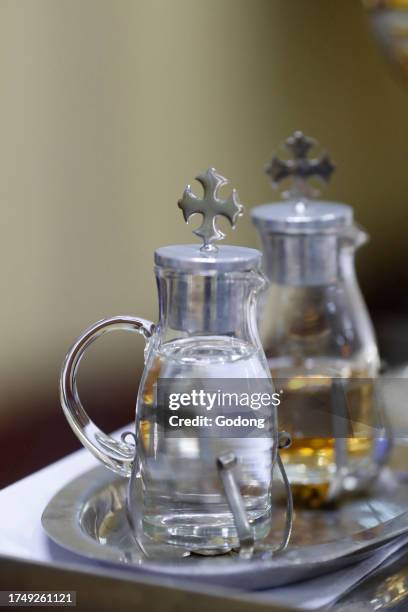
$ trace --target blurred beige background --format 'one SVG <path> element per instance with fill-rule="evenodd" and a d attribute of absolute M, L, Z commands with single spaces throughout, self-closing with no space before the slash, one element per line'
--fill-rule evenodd
<path fill-rule="evenodd" d="M 191 241 L 190 227 L 185 226 L 176 203 L 186 183 L 211 164 L 232 180 L 248 210 L 254 205 L 274 198 L 262 168 L 275 148 L 296 128 L 316 137 L 331 153 L 339 168 L 325 195 L 354 204 L 357 218 L 373 237 L 359 257 L 360 277 L 373 314 L 404 309 L 408 304 L 408 217 L 408 92 L 391 77 L 371 38 L 358 0 L 204 0 L 0 0 L 0 108 L 1 272 L 3 287 L 0 303 L 1 347 L 1 376 L 0 433 L 12 459 L 3 481 L 41 464 L 76 445 L 60 413 L 57 391 L 59 368 L 68 347 L 82 329 L 102 316 L 124 313 L 155 319 L 157 298 L 152 267 L 153 248 L 164 244 Z M 142 342 L 134 338 L 108 336 L 86 359 L 81 378 L 85 399 L 107 428 L 131 418 L 142 358 Z M 228 241 L 256 245 L 257 239 L 247 214 Z M 25 450 L 22 462 L 15 450 L 17 442 Z M 49 441 L 49 431 L 55 432 L 60 441 Z"/>

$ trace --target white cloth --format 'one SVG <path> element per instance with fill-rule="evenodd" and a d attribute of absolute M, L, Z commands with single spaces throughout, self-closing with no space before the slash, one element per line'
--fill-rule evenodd
<path fill-rule="evenodd" d="M 408 544 L 408 536 L 403 536 L 380 550 L 374 555 L 361 562 L 329 574 L 299 583 L 292 586 L 280 587 L 265 591 L 257 595 L 257 600 L 267 601 L 276 604 L 283 604 L 307 610 L 316 610 L 333 602 L 370 574 L 393 554 Z"/>
<path fill-rule="evenodd" d="M 57 562 L 68 567 L 78 567 L 78 562 L 89 566 L 97 565 L 100 570 L 101 565 L 97 562 L 74 555 L 57 546 L 52 546 L 42 528 L 40 520 L 43 510 L 53 495 L 75 477 L 97 465 L 97 461 L 85 450 L 80 450 L 0 491 L 0 555 L 48 563 Z M 306 609 L 316 609 L 336 599 L 377 567 L 399 548 L 408 543 L 408 536 L 392 543 L 364 561 L 331 574 L 286 587 L 282 587 L 251 593 L 253 599 L 295 606 Z M 211 587 L 204 585 L 203 590 L 210 591 Z M 104 571 L 109 572 L 109 568 L 105 567 Z"/>

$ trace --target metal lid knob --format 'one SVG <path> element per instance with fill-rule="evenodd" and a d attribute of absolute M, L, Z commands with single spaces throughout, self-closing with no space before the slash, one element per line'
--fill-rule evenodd
<path fill-rule="evenodd" d="M 218 249 L 212 243 L 218 240 L 222 240 L 226 236 L 217 226 L 217 216 L 223 216 L 228 220 L 234 229 L 238 217 L 243 216 L 243 206 L 239 203 L 237 190 L 233 189 L 231 195 L 226 199 L 219 198 L 219 191 L 221 187 L 228 183 L 228 180 L 217 172 L 214 168 L 209 168 L 206 172 L 197 176 L 196 180 L 200 182 L 204 190 L 203 198 L 200 198 L 193 193 L 189 184 L 184 190 L 183 197 L 179 200 L 178 205 L 183 212 L 184 218 L 187 223 L 192 215 L 198 213 L 202 215 L 202 223 L 199 228 L 193 231 L 193 233 L 203 239 L 202 251 L 214 251 Z"/>
<path fill-rule="evenodd" d="M 284 197 L 292 199 L 316 196 L 318 193 L 309 186 L 308 179 L 315 178 L 325 182 L 329 182 L 331 176 L 335 169 L 335 165 L 326 152 L 320 158 L 309 158 L 309 151 L 317 144 L 314 139 L 306 137 L 301 131 L 295 131 L 293 135 L 288 138 L 285 143 L 285 148 L 292 154 L 293 159 L 282 160 L 278 156 L 274 155 L 265 169 L 267 175 L 271 178 L 273 187 L 277 188 L 280 182 L 288 178 L 293 178 L 293 183 L 291 187 L 288 191 L 283 192 Z"/>
<path fill-rule="evenodd" d="M 221 216 L 226 218 L 234 228 L 239 217 L 243 215 L 244 206 L 239 202 L 237 190 L 233 188 L 231 194 L 225 199 L 220 197 L 219 190 L 229 182 L 212 167 L 196 177 L 203 187 L 203 196 L 199 197 L 193 193 L 190 184 L 185 189 L 182 197 L 178 202 L 178 206 L 182 210 L 184 218 L 187 223 L 192 216 L 196 214 L 202 215 L 202 224 L 192 232 L 203 240 L 201 248 L 197 245 L 173 245 L 159 248 L 155 252 L 155 261 L 156 265 L 190 273 L 202 274 L 238 271 L 249 271 L 259 268 L 262 256 L 260 251 L 250 248 L 228 245 L 217 247 L 213 243 L 226 237 L 217 225 L 217 218 Z"/>
<path fill-rule="evenodd" d="M 254 223 L 259 229 L 274 233 L 295 234 L 333 233 L 344 227 L 353 224 L 353 211 L 350 206 L 337 202 L 320 201 L 315 199 L 319 192 L 310 185 L 309 180 L 316 178 L 322 182 L 328 183 L 336 166 L 327 153 L 323 153 L 320 157 L 310 158 L 309 153 L 317 141 L 305 136 L 301 131 L 297 131 L 285 141 L 285 147 L 293 154 L 293 159 L 282 160 L 275 154 L 266 168 L 266 173 L 271 178 L 273 187 L 278 187 L 280 183 L 286 179 L 292 179 L 292 183 L 289 189 L 281 194 L 290 201 L 274 203 L 258 206 L 252 210 L 252 218 Z"/>

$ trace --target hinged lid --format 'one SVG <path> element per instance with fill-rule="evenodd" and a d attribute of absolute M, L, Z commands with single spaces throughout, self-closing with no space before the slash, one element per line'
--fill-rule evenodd
<path fill-rule="evenodd" d="M 308 158 L 310 149 L 317 143 L 313 140 L 304 136 L 302 132 L 297 131 L 286 141 L 285 146 L 292 154 L 293 159 L 282 160 L 275 155 L 266 168 L 266 173 L 271 177 L 273 187 L 277 187 L 282 180 L 291 179 L 292 183 L 289 190 L 284 191 L 282 195 L 288 202 L 271 203 L 256 207 L 252 211 L 252 218 L 254 223 L 261 231 L 264 229 L 271 232 L 295 234 L 324 233 L 333 233 L 344 227 L 353 224 L 353 210 L 350 206 L 338 202 L 320 201 L 315 199 L 318 194 L 317 190 L 313 189 L 308 181 L 313 178 L 324 182 L 328 182 L 335 168 L 334 164 L 326 152 L 317 158 Z"/>
<path fill-rule="evenodd" d="M 209 168 L 206 172 L 196 177 L 205 190 L 201 199 L 192 192 L 190 185 L 187 186 L 178 204 L 187 223 L 192 215 L 202 214 L 202 224 L 192 232 L 203 240 L 203 245 L 174 245 L 162 247 L 155 251 L 155 265 L 191 273 L 201 273 L 241 271 L 246 272 L 260 267 L 262 256 L 260 251 L 244 247 L 228 245 L 216 247 L 213 242 L 222 240 L 225 236 L 217 226 L 217 217 L 222 216 L 226 218 L 234 229 L 237 219 L 243 214 L 243 206 L 239 202 L 237 190 L 233 189 L 229 197 L 222 199 L 219 195 L 219 189 L 229 182 L 213 168 Z"/>

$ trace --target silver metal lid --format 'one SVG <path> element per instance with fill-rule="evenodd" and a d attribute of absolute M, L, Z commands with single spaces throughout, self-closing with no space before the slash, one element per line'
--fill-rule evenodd
<path fill-rule="evenodd" d="M 202 217 L 202 224 L 192 232 L 203 240 L 203 245 L 173 245 L 159 248 L 155 252 L 155 265 L 196 274 L 200 273 L 204 274 L 216 272 L 249 271 L 260 267 L 262 256 L 260 251 L 245 247 L 225 245 L 220 247 L 215 247 L 214 242 L 221 240 L 225 237 L 217 225 L 217 219 L 221 216 L 227 219 L 233 228 L 239 218 L 243 213 L 243 206 L 239 202 L 238 193 L 234 188 L 227 198 L 220 198 L 219 190 L 229 182 L 212 167 L 196 177 L 203 187 L 203 194 L 201 198 L 192 192 L 190 185 L 185 188 L 183 195 L 178 203 L 187 224 L 191 216 L 199 213 Z"/>
<path fill-rule="evenodd" d="M 336 166 L 326 152 L 311 158 L 310 153 L 316 142 L 298 130 L 285 141 L 285 148 L 292 158 L 273 156 L 271 161 L 266 167 L 266 172 L 275 188 L 283 181 L 290 181 L 289 189 L 282 194 L 286 201 L 262 205 L 253 209 L 251 215 L 254 224 L 260 232 L 263 247 L 265 271 L 270 281 L 278 284 L 301 287 L 327 285 L 335 282 L 338 274 L 338 253 L 339 239 L 345 236 L 353 224 L 353 209 L 344 203 L 316 200 L 318 193 L 310 181 L 328 183 Z"/>
<path fill-rule="evenodd" d="M 155 263 L 157 266 L 170 268 L 180 271 L 192 273 L 209 273 L 214 272 L 221 273 L 226 272 L 241 271 L 243 272 L 258 268 L 261 262 L 262 256 L 261 252 L 255 249 L 244 247 L 225 245 L 219 247 L 214 251 L 201 251 L 198 245 L 189 244 L 191 245 L 174 245 L 162 247 L 155 251 Z"/>
<path fill-rule="evenodd" d="M 353 209 L 348 205 L 342 203 L 326 201 L 307 200 L 305 201 L 271 203 L 255 207 L 251 213 L 252 220 L 260 231 L 266 230 L 275 233 L 301 234 L 320 233 L 334 233 L 340 229 L 353 224 Z"/>
<path fill-rule="evenodd" d="M 266 230 L 273 233 L 296 234 L 333 233 L 340 229 L 353 223 L 353 211 L 351 207 L 342 203 L 316 200 L 318 193 L 308 181 L 317 180 L 321 182 L 328 182 L 336 166 L 326 152 L 317 157 L 313 158 L 309 156 L 311 149 L 317 144 L 315 140 L 306 137 L 301 131 L 297 131 L 285 141 L 285 149 L 294 159 L 282 159 L 274 155 L 265 170 L 275 188 L 282 182 L 289 179 L 291 183 L 289 190 L 283 192 L 283 197 L 289 201 L 262 205 L 253 209 L 251 215 L 254 223 L 260 231 Z"/>

